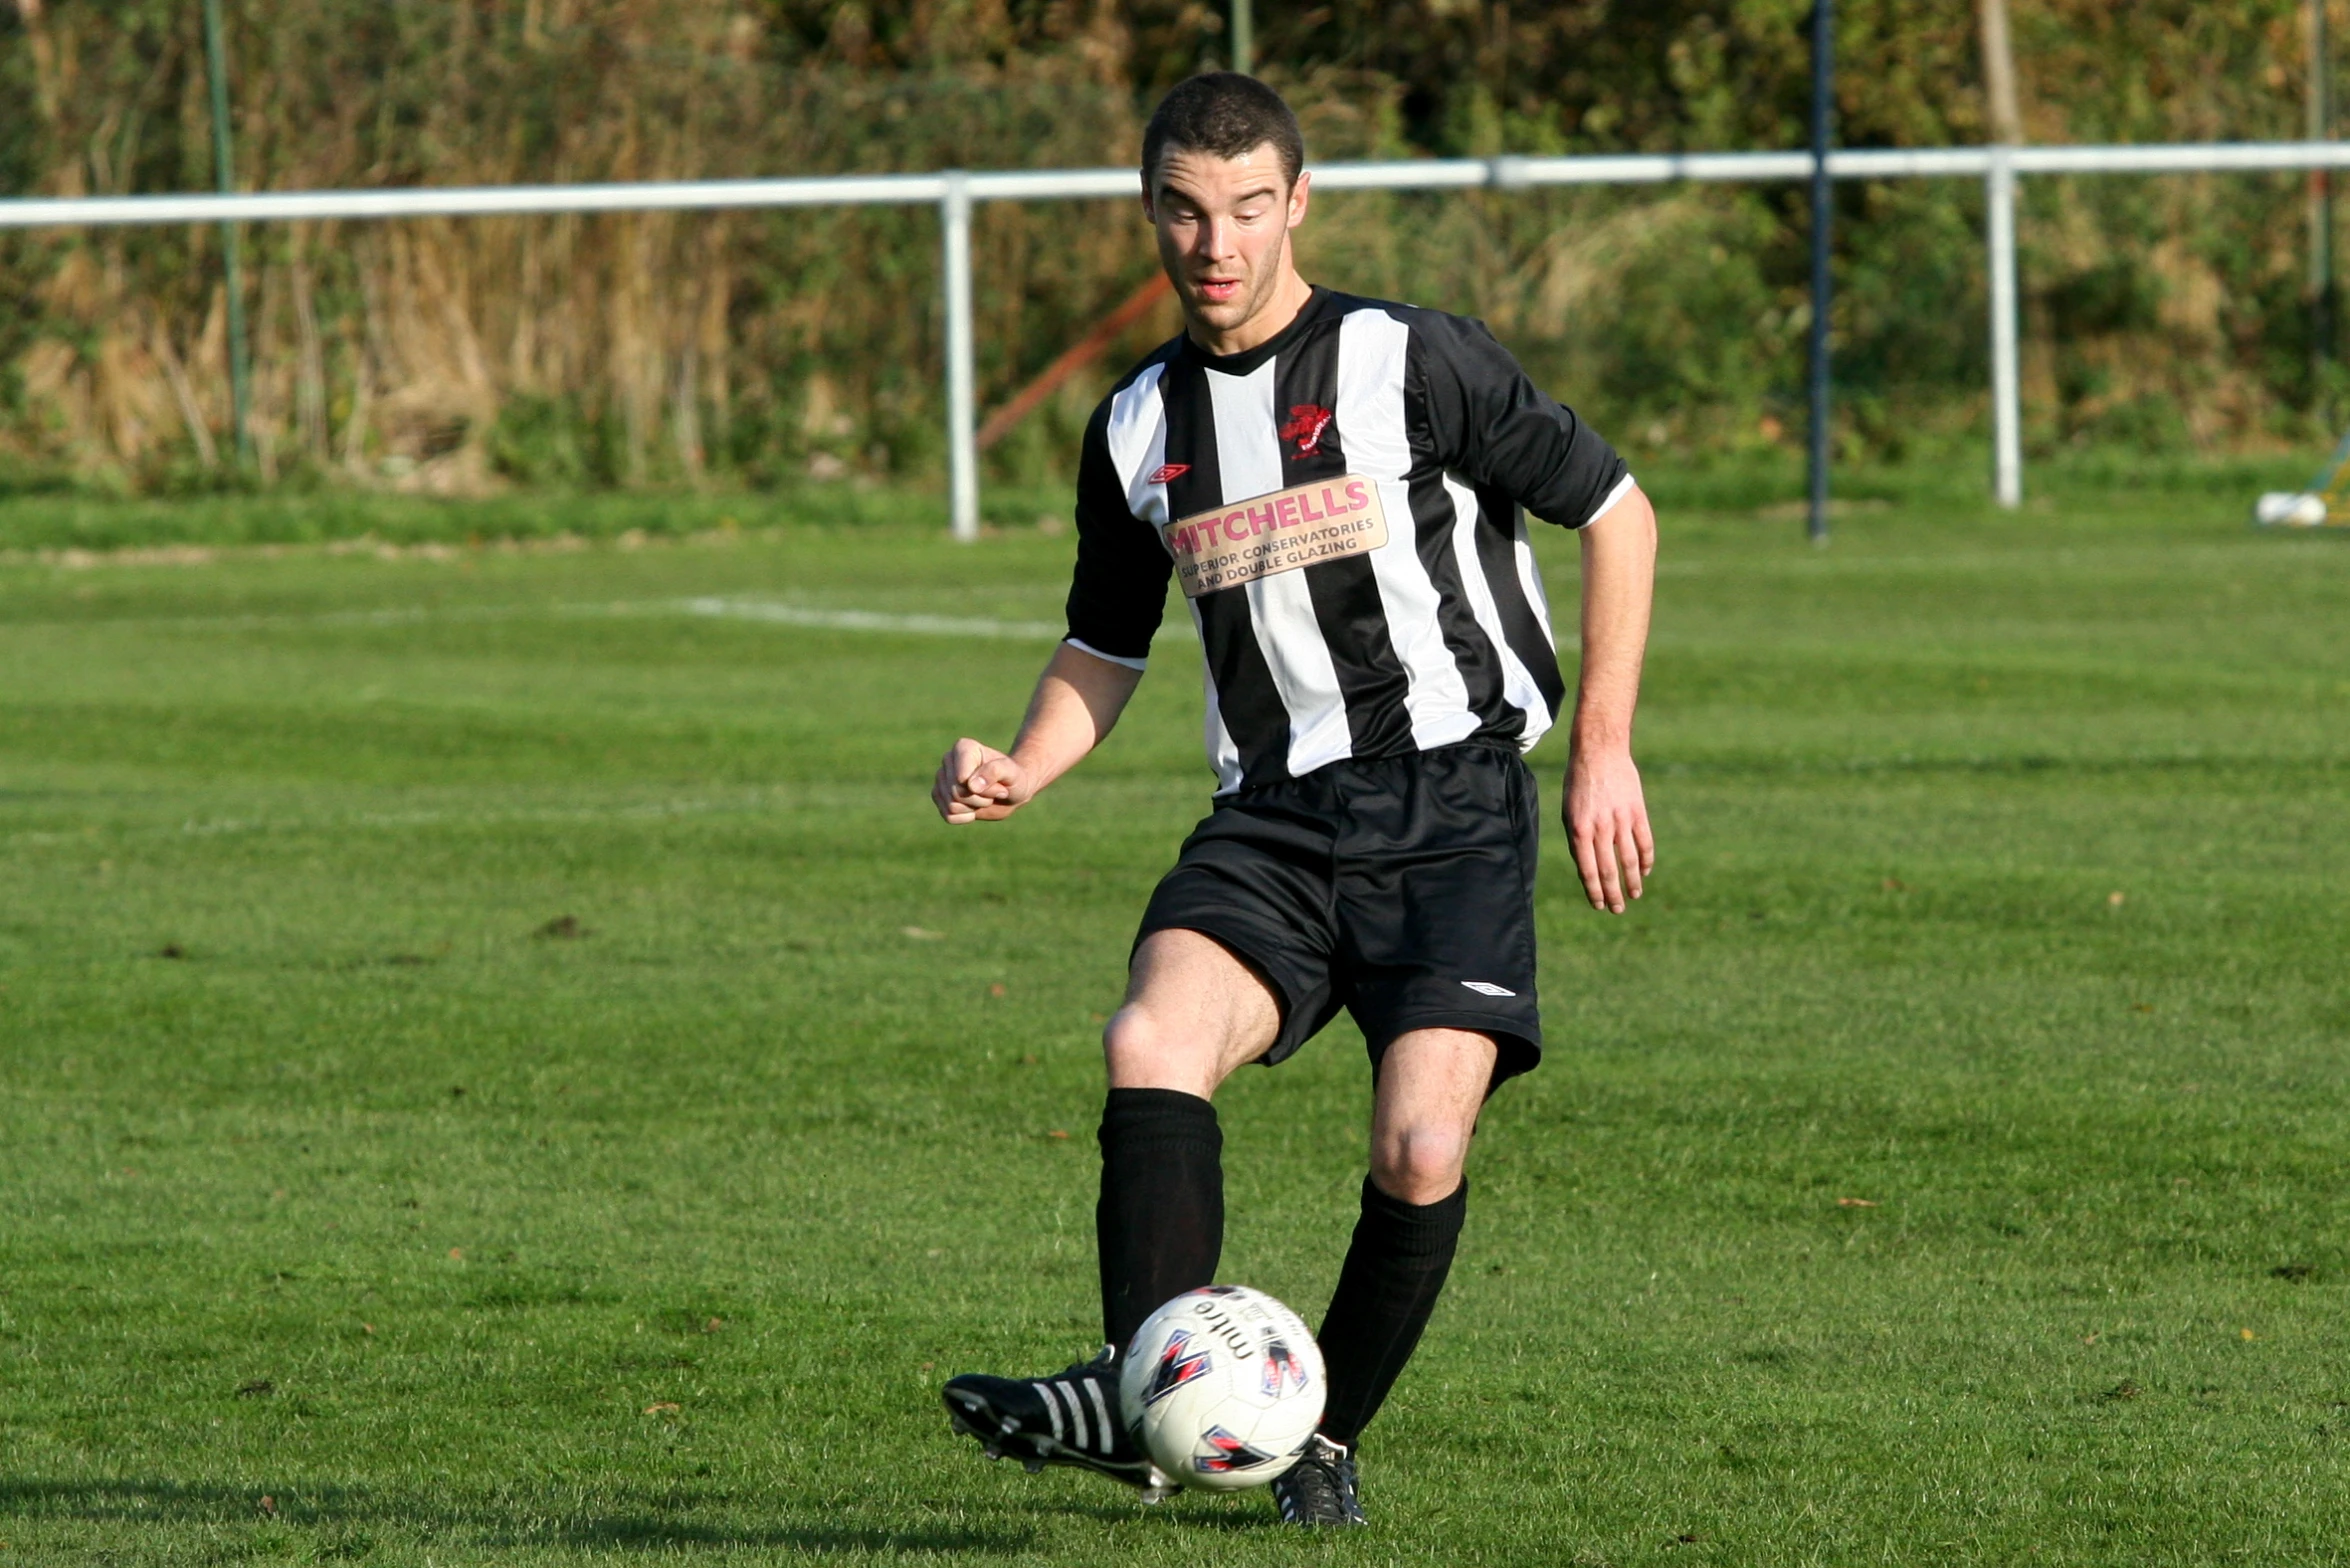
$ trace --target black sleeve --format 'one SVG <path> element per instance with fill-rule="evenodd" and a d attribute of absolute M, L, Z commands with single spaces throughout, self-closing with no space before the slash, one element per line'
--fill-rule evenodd
<path fill-rule="evenodd" d="M 1422 427 L 1414 432 L 1439 466 L 1464 474 L 1475 483 L 1501 490 L 1542 519 L 1574 530 L 1590 522 L 1629 474 L 1614 448 L 1568 409 L 1541 392 L 1482 322 L 1425 310 L 1411 319 L 1410 366 L 1417 385 L 1416 409 Z"/>
<path fill-rule="evenodd" d="M 1106 399 L 1088 423 L 1081 454 L 1076 505 L 1077 558 L 1066 610 L 1069 639 L 1098 654 L 1138 664 L 1146 659 L 1162 619 L 1173 561 L 1151 526 L 1133 516 L 1106 443 L 1110 403 Z"/>

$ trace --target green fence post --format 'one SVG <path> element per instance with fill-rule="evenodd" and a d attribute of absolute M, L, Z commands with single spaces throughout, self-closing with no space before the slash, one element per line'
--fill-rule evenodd
<path fill-rule="evenodd" d="M 235 455 L 240 469 L 249 467 L 253 456 L 249 424 L 249 359 L 242 292 L 241 231 L 234 222 L 222 222 Z M 218 0 L 205 0 L 205 19 L 217 190 L 233 194 L 235 185 L 223 27 Z"/>

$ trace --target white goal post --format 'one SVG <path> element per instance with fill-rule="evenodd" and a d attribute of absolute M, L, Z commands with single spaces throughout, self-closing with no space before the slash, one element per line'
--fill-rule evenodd
<path fill-rule="evenodd" d="M 969 221 L 978 202 L 1116 198 L 1137 194 L 1138 175 L 1131 167 L 635 183 L 0 199 L 0 229 L 311 220 L 935 204 L 941 216 L 951 525 L 956 539 L 976 539 L 980 527 Z M 2021 504 L 2022 469 L 2015 222 L 2016 181 L 2026 175 L 2250 172 L 2350 168 L 2350 143 L 2312 142 L 1848 149 L 1827 154 L 1828 175 L 1848 181 L 1960 176 L 1985 180 L 1994 434 L 1994 494 L 2003 507 Z M 1777 151 L 1352 162 L 1312 166 L 1319 190 L 1525 189 L 1545 186 L 1790 181 L 1810 178 L 1815 164 L 1809 151 Z"/>

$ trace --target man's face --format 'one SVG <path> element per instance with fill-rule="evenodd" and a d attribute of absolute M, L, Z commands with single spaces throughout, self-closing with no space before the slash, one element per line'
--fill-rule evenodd
<path fill-rule="evenodd" d="M 1163 154 L 1145 198 L 1145 211 L 1154 224 L 1161 259 L 1193 324 L 1219 336 L 1235 333 L 1273 302 L 1286 269 L 1288 231 L 1303 220 L 1307 206 L 1307 177 L 1302 172 L 1293 186 L 1285 179 L 1278 153 L 1269 142 L 1230 160 L 1177 147 Z"/>

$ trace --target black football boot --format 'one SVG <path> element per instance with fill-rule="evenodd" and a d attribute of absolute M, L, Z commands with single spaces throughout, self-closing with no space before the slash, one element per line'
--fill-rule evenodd
<path fill-rule="evenodd" d="M 955 1430 L 975 1437 L 989 1459 L 1018 1458 L 1032 1474 L 1049 1464 L 1080 1466 L 1137 1488 L 1144 1503 L 1157 1503 L 1180 1489 L 1138 1449 L 1120 1416 L 1119 1376 L 1114 1349 L 1106 1346 L 1093 1358 L 1049 1377 L 1024 1380 L 977 1374 L 959 1375 L 946 1383 L 941 1393 Z"/>
<path fill-rule="evenodd" d="M 1368 1523 L 1357 1499 L 1357 1465 L 1352 1451 L 1318 1433 L 1312 1437 L 1296 1463 L 1271 1485 L 1283 1521 L 1309 1528 L 1362 1526 Z"/>

